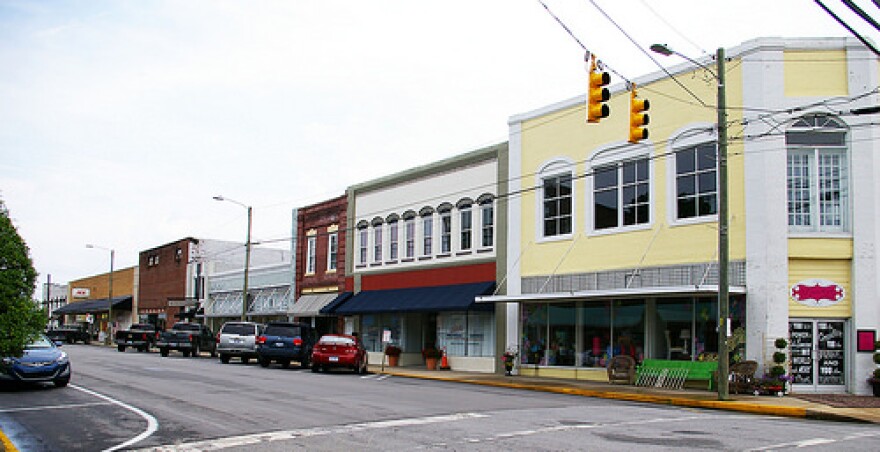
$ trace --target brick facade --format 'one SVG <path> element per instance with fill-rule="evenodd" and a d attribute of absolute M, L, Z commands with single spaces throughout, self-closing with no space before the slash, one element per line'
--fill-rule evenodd
<path fill-rule="evenodd" d="M 297 239 L 295 255 L 296 263 L 296 299 L 304 293 L 342 291 L 345 284 L 345 255 L 347 207 L 347 196 L 342 196 L 299 209 L 297 216 Z M 332 234 L 336 234 L 337 244 L 336 270 L 328 270 L 329 239 Z M 316 255 L 314 272 L 308 272 L 308 249 L 309 237 L 313 237 L 316 243 Z"/>
<path fill-rule="evenodd" d="M 139 297 L 138 310 L 140 315 L 149 314 L 165 314 L 165 325 L 169 327 L 178 319 L 174 316 L 181 312 L 183 307 L 168 307 L 168 299 L 184 299 L 186 295 L 187 279 L 187 265 L 191 246 L 198 242 L 195 238 L 188 238 L 140 252 L 139 257 Z"/>

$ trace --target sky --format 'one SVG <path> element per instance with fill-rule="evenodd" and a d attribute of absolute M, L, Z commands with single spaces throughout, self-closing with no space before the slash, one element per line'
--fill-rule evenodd
<path fill-rule="evenodd" d="M 507 118 L 584 94 L 587 82 L 583 47 L 535 0 L 356 1 L 352 0 L 174 1 L 58 1 L 0 0 L 0 196 L 30 251 L 41 282 L 63 283 L 109 271 L 109 249 L 115 249 L 115 269 L 137 265 L 138 252 L 188 237 L 244 242 L 248 223 L 244 206 L 211 199 L 218 194 L 253 208 L 253 240 L 285 248 L 291 235 L 291 210 L 343 195 L 346 187 L 508 140 Z M 661 70 L 646 54 L 651 43 L 663 43 L 694 58 L 759 37 L 849 37 L 849 33 L 811 0 L 736 1 L 674 0 L 543 0 L 579 41 L 616 71 L 630 79 Z M 833 0 L 823 0 L 865 35 L 880 43 L 880 35 Z M 856 1 L 876 18 L 880 13 L 870 0 Z M 682 59 L 654 57 L 667 67 L 683 63 Z M 633 38 L 628 38 L 600 12 L 600 8 Z"/>

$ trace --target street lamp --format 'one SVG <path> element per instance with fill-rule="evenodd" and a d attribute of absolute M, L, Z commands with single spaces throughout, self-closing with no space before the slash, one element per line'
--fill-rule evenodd
<path fill-rule="evenodd" d="M 243 207 L 247 209 L 247 224 L 246 249 L 244 275 L 243 288 L 242 293 L 243 299 L 242 306 L 241 321 L 246 321 L 248 306 L 248 283 L 251 246 L 252 216 L 252 207 L 232 199 L 219 195 L 213 197 L 214 200 L 219 201 L 228 201 Z"/>
<path fill-rule="evenodd" d="M 108 321 L 107 336 L 105 339 L 105 343 L 111 344 L 112 340 L 111 333 L 112 335 L 113 315 L 113 303 L 112 296 L 114 264 L 115 250 L 108 248 L 92 244 L 86 244 L 85 247 L 91 249 L 101 249 L 110 252 L 110 272 L 108 275 Z"/>
<path fill-rule="evenodd" d="M 724 48 L 718 48 L 716 54 L 717 72 L 713 71 L 708 67 L 662 44 L 654 44 L 649 47 L 654 52 L 667 56 L 675 54 L 700 67 L 711 73 L 717 81 L 717 103 L 718 153 L 718 262 L 719 273 L 718 290 L 719 316 L 718 331 L 719 338 L 718 353 L 719 368 L 718 373 L 718 400 L 727 400 L 729 396 L 729 388 L 727 375 L 729 374 L 729 353 L 727 345 L 729 308 L 729 282 L 728 278 L 729 256 L 728 195 L 727 158 L 727 125 Z"/>

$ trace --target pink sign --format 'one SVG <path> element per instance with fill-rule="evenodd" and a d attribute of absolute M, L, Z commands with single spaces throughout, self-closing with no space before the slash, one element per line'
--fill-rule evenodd
<path fill-rule="evenodd" d="M 814 307 L 824 307 L 834 305 L 842 301 L 845 297 L 845 291 L 843 286 L 831 281 L 819 279 L 810 279 L 799 282 L 791 287 L 791 298 L 802 305 Z"/>

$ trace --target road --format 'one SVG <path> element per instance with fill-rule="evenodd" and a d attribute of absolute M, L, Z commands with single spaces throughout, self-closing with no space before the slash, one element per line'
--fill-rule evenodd
<path fill-rule="evenodd" d="M 785 450 L 790 449 L 868 451 L 880 450 L 880 430 L 874 425 L 827 422 L 679 408 L 546 393 L 376 375 L 359 376 L 347 373 L 315 374 L 305 369 L 262 368 L 258 365 L 224 364 L 204 354 L 201 358 L 166 357 L 96 346 L 64 345 L 74 365 L 74 376 L 68 388 L 36 387 L 13 388 L 0 391 L 0 427 L 22 451 L 52 451 L 141 449 L 152 450 L 221 450 L 238 451 L 341 450 L 663 450 L 685 448 L 691 450 Z"/>

